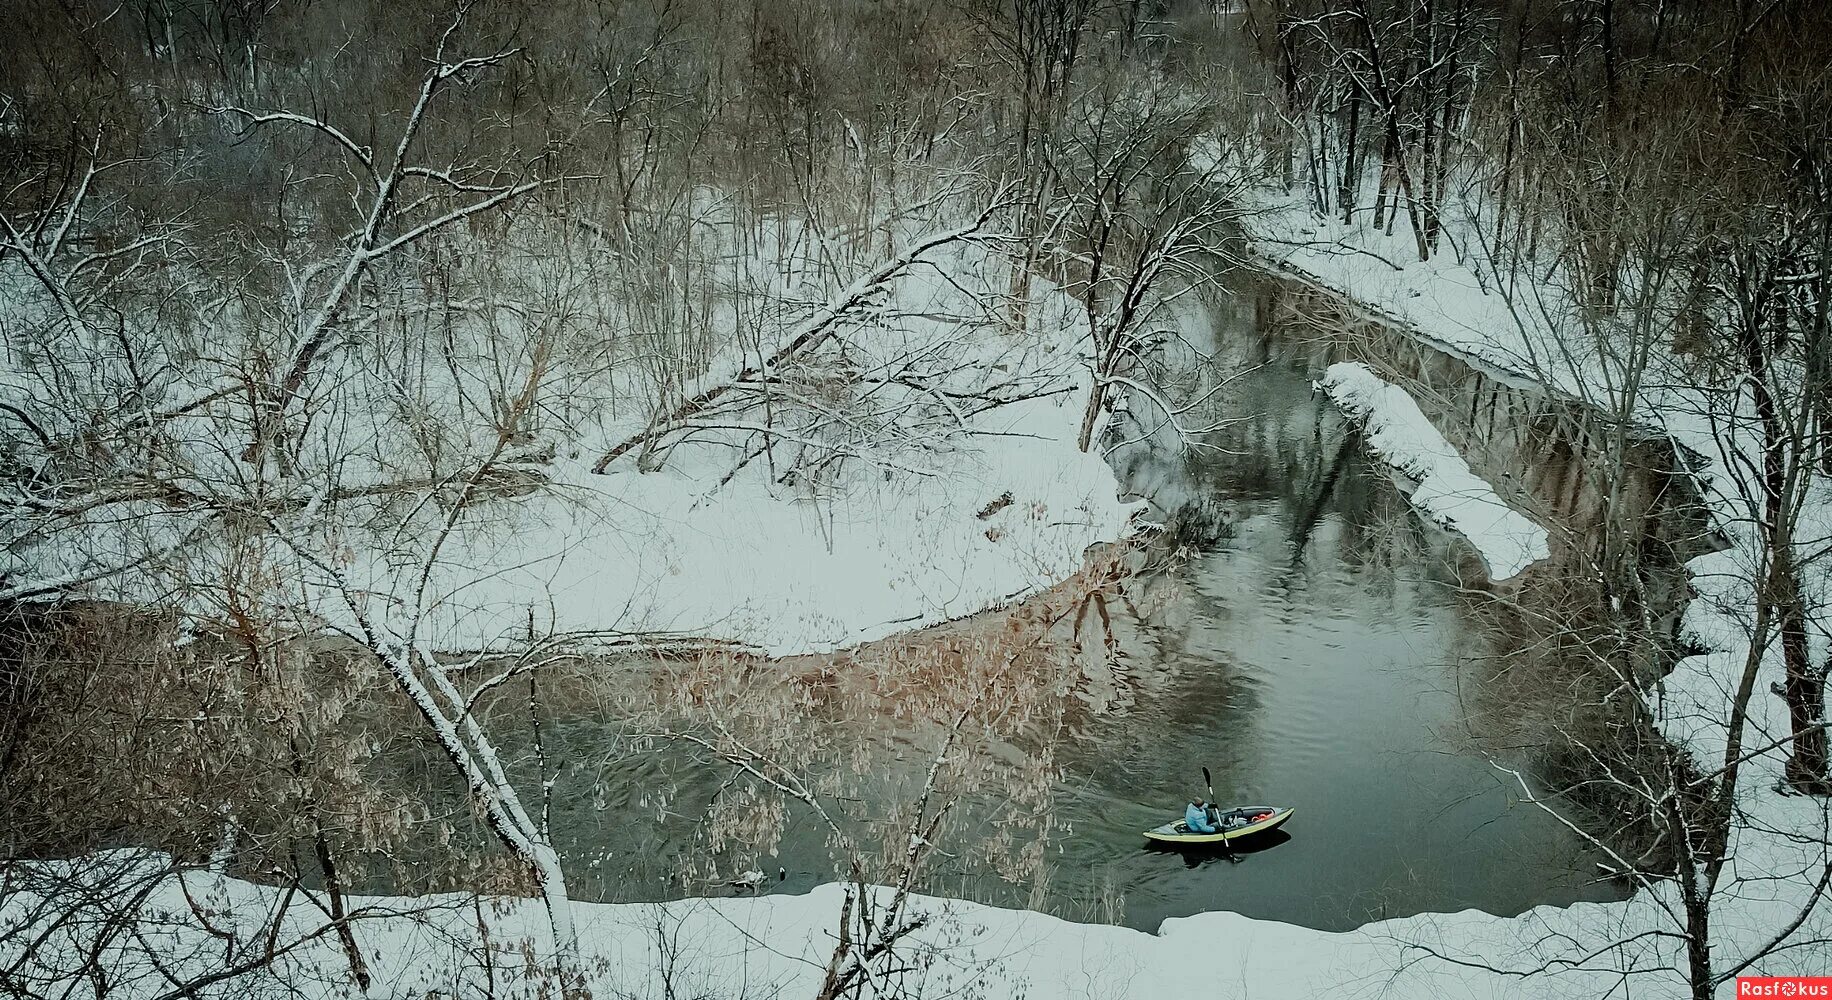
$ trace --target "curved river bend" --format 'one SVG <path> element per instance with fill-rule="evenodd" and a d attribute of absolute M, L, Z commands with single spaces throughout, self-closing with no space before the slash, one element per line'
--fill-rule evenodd
<path fill-rule="evenodd" d="M 1198 453 L 1136 447 L 1114 458 L 1130 485 L 1170 508 L 1190 502 L 1222 512 L 1233 527 L 1227 536 L 1187 548 L 1171 570 L 1137 583 L 1152 592 L 1144 616 L 1117 622 L 1120 656 L 1086 686 L 1089 701 L 1056 759 L 1061 769 L 1046 893 L 938 863 L 924 887 L 930 891 L 1152 929 L 1167 917 L 1220 909 L 1327 929 L 1347 929 L 1376 918 L 1469 908 L 1510 915 L 1539 904 L 1621 898 L 1622 887 L 1595 879 L 1597 856 L 1555 818 L 1522 801 L 1517 783 L 1471 747 L 1472 723 L 1461 696 L 1495 653 L 1461 581 L 1476 562 L 1466 544 L 1420 522 L 1388 476 L 1311 382 L 1305 361 L 1272 359 L 1231 388 L 1225 405 L 1237 419 L 1216 438 L 1222 450 Z M 684 872 L 706 853 L 695 824 L 714 801 L 719 777 L 652 757 L 613 764 L 602 722 L 575 715 L 544 725 L 550 750 L 603 777 L 593 795 L 555 795 L 552 821 L 579 897 L 634 901 L 679 896 Z M 1235 862 L 1149 851 L 1139 835 L 1200 791 L 1200 766 L 1212 768 L 1218 799 L 1296 806 L 1288 831 Z M 818 825 L 792 816 L 774 855 L 720 858 L 722 871 L 785 869 L 788 880 L 769 891 L 796 892 L 839 877 Z"/>

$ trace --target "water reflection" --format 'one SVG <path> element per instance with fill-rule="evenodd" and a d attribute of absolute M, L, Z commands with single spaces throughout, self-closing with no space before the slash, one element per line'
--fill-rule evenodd
<path fill-rule="evenodd" d="M 1154 929 L 1165 918 L 1221 908 L 1333 930 L 1385 916 L 1473 907 L 1508 915 L 1539 904 L 1615 897 L 1619 890 L 1590 878 L 1595 859 L 1558 821 L 1519 801 L 1509 779 L 1468 748 L 1462 692 L 1493 653 L 1457 590 L 1474 557 L 1461 543 L 1422 523 L 1328 402 L 1312 391 L 1304 365 L 1263 356 L 1262 366 L 1225 395 L 1229 423 L 1210 450 L 1188 451 L 1157 441 L 1112 456 L 1132 489 L 1155 498 L 1171 520 L 1202 520 L 1206 530 L 1171 532 L 1181 550 L 1150 553 L 1158 569 L 1126 583 L 1109 603 L 1113 638 L 1082 642 L 1077 706 L 1067 719 L 1044 876 L 1020 886 L 1004 882 L 968 845 L 982 830 L 972 802 L 924 886 L 936 892 Z M 613 712 L 577 712 L 544 725 L 553 757 L 573 762 L 552 803 L 552 824 L 581 898 L 629 900 L 724 891 L 705 871 L 785 870 L 786 881 L 771 891 L 798 891 L 834 879 L 839 868 L 824 829 L 802 810 L 790 807 L 775 851 L 758 855 L 710 845 L 700 821 L 722 803 L 724 771 L 679 752 L 621 753 Z M 1203 793 L 1200 767 L 1213 769 L 1216 798 L 1296 807 L 1288 827 L 1225 857 L 1147 849 L 1140 832 L 1180 812 L 1185 801 Z M 922 753 L 893 729 L 868 767 L 878 787 L 849 790 L 862 814 L 907 795 Z"/>
<path fill-rule="evenodd" d="M 1539 903 L 1611 898 L 1617 890 L 1590 881 L 1583 846 L 1555 820 L 1519 802 L 1502 774 L 1467 749 L 1458 692 L 1467 672 L 1493 653 L 1460 608 L 1457 585 L 1474 554 L 1418 519 L 1327 401 L 1313 394 L 1303 367 L 1274 360 L 1241 384 L 1229 404 L 1240 417 L 1220 435 L 1218 452 L 1141 448 L 1121 457 L 1131 481 L 1175 504 L 1216 497 L 1234 517 L 1233 533 L 1153 585 L 1165 592 L 1152 647 L 1133 651 L 1172 680 L 1125 711 L 1086 720 L 1081 752 L 1070 755 L 1063 811 L 1080 819 L 1076 834 L 1059 844 L 1059 867 L 1079 873 L 1093 893 L 1123 890 L 1125 922 L 1151 928 L 1164 918 L 1219 908 L 1331 929 L 1351 927 L 1375 917 L 1471 907 L 1510 914 Z M 1285 842 L 1238 864 L 1196 863 L 1125 847 L 1202 789 L 1198 767 L 1213 767 L 1220 801 L 1263 801 L 1297 807 Z"/>

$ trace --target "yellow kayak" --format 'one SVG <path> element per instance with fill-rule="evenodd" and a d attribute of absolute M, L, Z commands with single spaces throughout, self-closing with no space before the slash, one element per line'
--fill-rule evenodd
<path fill-rule="evenodd" d="M 1218 833 L 1193 833 L 1183 819 L 1178 819 L 1144 832 L 1143 836 L 1149 840 L 1164 843 L 1184 845 L 1218 844 L 1241 839 L 1276 829 L 1292 816 L 1294 809 L 1269 806 L 1245 806 L 1220 811 L 1217 816 Z"/>

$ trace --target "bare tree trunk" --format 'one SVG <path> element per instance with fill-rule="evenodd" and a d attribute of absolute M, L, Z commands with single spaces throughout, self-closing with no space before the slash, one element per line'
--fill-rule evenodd
<path fill-rule="evenodd" d="M 1804 464 L 1812 461 L 1801 453 L 1802 442 L 1791 439 L 1770 385 L 1774 376 L 1763 321 L 1770 313 L 1767 300 L 1771 292 L 1764 277 L 1758 290 L 1746 291 L 1747 312 L 1737 329 L 1762 435 L 1763 461 L 1761 477 L 1764 507 L 1763 532 L 1770 570 L 1757 592 L 1757 601 L 1771 608 L 1780 634 L 1786 678 L 1782 691 L 1788 706 L 1793 741 L 1786 769 L 1787 780 L 1803 791 L 1824 792 L 1827 780 L 1827 737 L 1823 724 L 1823 681 L 1812 666 L 1807 634 L 1807 615 L 1794 551 L 1794 526 L 1798 490 L 1792 487 Z"/>
<path fill-rule="evenodd" d="M 1348 91 L 1349 116 L 1344 145 L 1338 194 L 1338 207 L 1341 211 L 1343 223 L 1350 226 L 1353 222 L 1358 199 L 1361 168 L 1361 158 L 1358 151 L 1361 100 L 1352 85 Z"/>
<path fill-rule="evenodd" d="M 1077 440 L 1078 448 L 1084 452 L 1089 451 L 1093 442 L 1092 437 L 1107 395 L 1108 384 L 1097 379 L 1089 393 Z"/>
<path fill-rule="evenodd" d="M 1824 677 L 1812 665 L 1809 648 L 1807 608 L 1799 586 L 1799 574 L 1790 550 L 1777 550 L 1774 578 L 1778 622 L 1785 672 L 1783 694 L 1788 707 L 1792 747 L 1785 771 L 1787 780 L 1798 789 L 1815 794 L 1828 794 L 1828 748 L 1826 728 L 1823 724 L 1824 704 Z"/>
<path fill-rule="evenodd" d="M 1392 188 L 1394 175 L 1392 139 L 1390 134 L 1383 140 L 1381 166 L 1372 221 L 1374 229 L 1379 230 L 1386 224 L 1389 208 L 1389 192 Z"/>
<path fill-rule="evenodd" d="M 362 990 L 366 992 L 371 987 L 371 976 L 349 923 L 342 885 L 322 825 L 314 815 L 314 849 L 325 883 L 329 913 L 336 926 L 337 936 L 346 956 L 352 976 Z"/>

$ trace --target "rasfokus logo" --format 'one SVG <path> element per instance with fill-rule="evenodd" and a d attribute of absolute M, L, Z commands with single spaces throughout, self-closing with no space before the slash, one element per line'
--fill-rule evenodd
<path fill-rule="evenodd" d="M 1832 998 L 1832 977 L 1738 977 L 1736 997 L 1807 998 Z"/>

